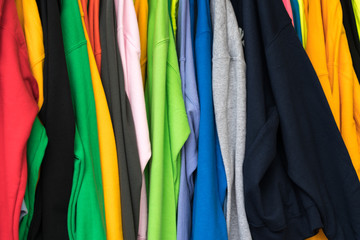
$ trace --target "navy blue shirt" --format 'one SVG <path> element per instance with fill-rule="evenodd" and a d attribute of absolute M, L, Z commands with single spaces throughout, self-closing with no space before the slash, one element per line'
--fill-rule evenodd
<path fill-rule="evenodd" d="M 245 41 L 245 57 L 247 65 L 247 124 L 246 149 L 244 165 L 244 187 L 246 212 L 252 235 L 254 240 L 275 239 L 304 239 L 314 235 L 322 226 L 328 239 L 360 239 L 360 184 L 348 153 L 337 127 L 316 74 L 295 32 L 282 2 L 278 0 L 242 0 L 242 12 L 237 12 L 242 19 Z"/>

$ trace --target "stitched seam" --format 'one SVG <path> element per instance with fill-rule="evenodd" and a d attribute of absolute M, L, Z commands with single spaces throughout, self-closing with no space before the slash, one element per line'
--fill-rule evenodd
<path fill-rule="evenodd" d="M 155 44 L 155 48 L 156 47 L 160 45 L 169 41 L 171 39 L 168 38 L 164 38 L 166 39 L 163 39 L 159 41 Z"/>
<path fill-rule="evenodd" d="M 87 41 L 85 40 L 82 41 L 72 47 L 67 51 L 66 52 L 65 54 L 68 55 L 74 51 L 75 50 L 81 47 L 82 47 L 82 46 L 87 44 Z"/>

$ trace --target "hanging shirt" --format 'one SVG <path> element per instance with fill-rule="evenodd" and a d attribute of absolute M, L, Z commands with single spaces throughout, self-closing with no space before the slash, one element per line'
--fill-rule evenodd
<path fill-rule="evenodd" d="M 32 73 L 37 82 L 39 93 L 38 104 L 40 110 L 44 102 L 43 92 L 43 65 L 45 56 L 43 40 L 43 32 L 40 19 L 38 8 L 35 0 L 26 1 L 22 0 L 15 0 L 16 4 L 17 10 L 21 25 L 23 29 L 26 40 L 27 48 L 28 48 L 29 60 Z"/>
<path fill-rule="evenodd" d="M 177 22 L 178 12 L 179 4 L 179 0 L 169 0 L 170 4 L 170 13 L 171 21 L 173 32 L 174 38 L 176 43 L 177 37 Z"/>
<path fill-rule="evenodd" d="M 304 48 L 306 47 L 307 39 L 307 26 L 305 14 L 304 0 L 297 0 L 299 5 L 299 12 L 300 22 L 302 39 L 302 43 Z"/>
<path fill-rule="evenodd" d="M 347 37 L 350 51 L 352 59 L 354 69 L 358 79 L 359 79 L 360 75 L 360 43 L 358 31 L 357 29 L 356 22 L 352 5 L 351 0 L 341 0 L 341 4 L 343 11 L 343 22 Z"/>
<path fill-rule="evenodd" d="M 83 13 L 84 15 L 85 27 L 86 25 L 87 32 L 89 32 L 89 21 L 88 12 L 89 0 L 81 0 L 81 5 L 79 2 L 79 5 L 85 6 L 84 9 Z"/>
<path fill-rule="evenodd" d="M 20 223 L 19 232 L 19 240 L 27 240 L 28 236 L 29 228 L 34 214 L 35 196 L 36 188 L 38 183 L 40 167 L 44 157 L 46 148 L 48 143 L 48 138 L 46 134 L 45 128 L 40 121 L 39 118 L 35 118 L 35 119 L 27 145 L 27 158 L 28 172 L 26 190 L 24 198 L 24 202 L 28 210 L 28 214 L 24 216 Z"/>
<path fill-rule="evenodd" d="M 101 166 L 104 197 L 105 216 L 106 224 L 106 235 L 107 239 L 119 239 L 117 233 L 118 221 L 121 226 L 121 216 L 120 193 L 119 179 L 117 155 L 115 139 L 108 106 L 99 73 L 86 29 L 84 20 L 85 16 L 83 13 L 80 0 L 79 1 L 80 13 L 81 13 L 84 32 L 87 44 L 92 82 L 94 90 L 94 95 L 96 110 L 96 115 L 98 124 L 99 144 Z"/>
<path fill-rule="evenodd" d="M 142 77 L 141 73 L 140 56 L 141 52 L 140 45 L 140 39 L 139 32 L 134 5 L 132 0 L 116 0 L 115 5 L 117 21 L 117 37 L 124 72 L 125 88 L 130 103 L 135 126 L 137 143 L 141 168 L 143 173 L 151 155 L 151 149 L 149 137 L 149 132 L 146 113 Z M 136 214 L 134 214 L 135 235 L 137 236 L 140 222 L 142 228 L 141 237 L 146 237 L 147 219 L 147 203 L 145 179 L 143 175 L 142 180 L 140 207 L 139 213 L 140 217 L 136 218 Z"/>
<path fill-rule="evenodd" d="M 246 148 L 244 166 L 244 187 L 246 211 L 253 239 L 304 239 L 313 235 L 322 227 L 330 239 L 358 239 L 360 226 L 358 205 L 360 196 L 360 185 L 352 164 L 314 70 L 295 34 L 287 14 L 280 1 L 243 0 L 242 14 L 245 37 L 245 56 L 247 67 L 247 117 Z"/>
<path fill-rule="evenodd" d="M 41 123 L 38 118 L 36 118 L 33 125 L 27 147 L 27 155 L 28 177 L 25 195 L 21 210 L 19 233 L 19 239 L 27 239 L 28 233 L 34 210 L 35 194 L 35 190 L 39 177 L 39 171 L 44 155 L 48 140 L 46 134 L 45 128 Z M 35 0 L 31 1 L 16 0 L 16 6 L 21 25 L 23 29 L 27 45 L 31 70 L 33 75 L 37 82 L 39 90 L 38 106 L 40 110 L 44 101 L 43 96 L 43 66 L 45 54 L 44 52 L 43 33 L 38 8 Z"/>
<path fill-rule="evenodd" d="M 77 1 L 69 0 L 63 0 L 61 3 L 61 23 L 68 71 L 69 75 L 71 92 L 76 123 L 75 142 L 75 164 L 74 177 L 68 215 L 69 239 L 106 239 L 106 230 L 104 212 L 104 203 L 100 159 L 99 149 L 98 132 L 94 95 L 89 64 L 89 58 L 81 18 Z"/>
<path fill-rule="evenodd" d="M 185 109 L 184 101 L 181 89 L 181 80 L 178 65 L 175 42 L 172 32 L 171 21 L 169 14 L 169 5 L 168 0 L 149 0 L 148 48 L 148 77 L 145 90 L 145 95 L 146 105 L 152 148 L 152 156 L 149 166 L 149 192 L 148 196 L 149 200 L 148 235 L 148 240 L 166 239 L 171 240 L 176 239 L 176 211 L 178 199 L 180 176 L 180 151 L 189 135 L 190 131 Z"/>
<path fill-rule="evenodd" d="M 101 62 L 102 66 L 101 71 L 101 76 L 104 89 L 114 130 L 117 153 L 118 161 L 118 169 L 115 169 L 119 172 L 121 162 L 120 158 L 121 156 L 120 152 L 121 134 L 121 112 L 119 107 L 114 106 L 114 102 L 120 105 L 119 90 L 119 84 L 118 77 L 123 76 L 118 72 L 123 70 L 121 64 L 117 65 L 120 59 L 117 59 L 116 48 L 117 45 L 116 40 L 116 23 L 114 7 L 114 1 L 108 0 L 102 0 L 100 3 L 100 36 L 102 52 Z M 119 195 L 115 196 L 120 204 L 119 209 L 115 212 L 116 216 L 112 219 L 113 223 L 108 226 L 111 228 L 111 234 L 106 237 L 114 240 L 123 239 L 123 234 L 121 196 L 121 189 Z M 111 83 L 110 80 L 114 80 Z M 120 175 L 119 180 L 120 182 Z"/>
<path fill-rule="evenodd" d="M 180 184 L 178 205 L 177 224 L 177 240 L 187 240 L 191 237 L 192 215 L 191 217 L 194 188 L 194 173 L 197 167 L 199 126 L 200 116 L 200 109 L 197 88 L 195 66 L 193 52 L 193 45 L 191 33 L 190 7 L 189 0 L 180 0 L 179 3 L 178 21 L 177 48 L 179 56 L 180 72 L 183 96 L 186 111 L 190 128 L 190 134 L 182 149 L 181 156 L 181 167 Z"/>
<path fill-rule="evenodd" d="M 309 0 L 309 23 L 311 23 L 311 44 L 306 50 L 317 74 L 339 129 L 350 154 L 355 169 L 360 177 L 360 145 L 358 142 L 358 137 L 360 133 L 357 129 L 360 123 L 360 118 L 357 117 L 360 110 L 360 106 L 357 100 L 360 96 L 360 86 L 352 67 L 351 57 L 342 21 L 342 14 L 340 1 L 323 0 L 319 3 L 313 3 Z"/>
<path fill-rule="evenodd" d="M 88 31 L 89 38 L 92 48 L 93 54 L 94 54 L 97 66 L 99 73 L 101 70 L 101 50 L 100 35 L 99 22 L 100 0 L 90 0 L 89 3 L 88 7 L 88 11 L 89 21 L 88 19 L 89 25 L 89 33 Z"/>
<path fill-rule="evenodd" d="M 61 239 L 68 238 L 67 214 L 72 186 L 74 169 L 74 145 L 75 123 L 67 69 L 61 30 L 59 2 L 54 1 L 50 2 L 39 0 L 37 2 L 42 23 L 45 54 L 44 65 L 44 104 L 38 116 L 44 125 L 49 140 L 48 144 L 41 167 L 41 171 L 36 191 L 34 212 L 28 235 L 28 239 L 37 239 L 41 236 L 50 239 Z"/>
<path fill-rule="evenodd" d="M 291 18 L 292 22 L 293 26 L 294 25 L 293 16 L 291 4 L 290 0 L 283 0 L 283 3 L 288 13 L 290 18 Z"/>
<path fill-rule="evenodd" d="M 135 0 L 134 2 L 138 25 L 140 37 L 141 53 L 140 60 L 142 76 L 143 83 L 144 89 L 145 87 L 146 78 L 147 58 L 147 47 L 148 19 L 148 1 L 146 0 Z"/>
<path fill-rule="evenodd" d="M 114 1 L 108 0 L 102 0 L 100 4 L 100 32 L 102 53 L 101 64 L 101 77 L 111 116 L 114 129 L 118 155 L 121 199 L 122 223 L 122 227 L 124 239 L 136 239 L 138 225 L 142 176 L 136 139 L 134 122 L 129 101 L 125 91 L 125 86 L 123 70 L 120 54 L 116 37 L 117 26 L 116 25 L 116 18 L 114 6 Z"/>
<path fill-rule="evenodd" d="M 351 0 L 352 2 L 354 13 L 356 21 L 356 22 L 358 33 L 360 33 L 360 4 L 357 0 Z M 359 40 L 360 38 L 360 34 L 359 35 Z"/>
<path fill-rule="evenodd" d="M 243 185 L 243 163 L 245 155 L 246 123 L 246 67 L 243 50 L 242 39 L 242 31 L 238 26 L 235 14 L 232 6 L 230 0 L 210 0 L 210 7 L 214 32 L 212 65 L 213 77 L 213 94 L 216 125 L 219 137 L 220 145 L 226 172 L 227 188 L 226 213 L 227 228 L 229 239 L 238 240 L 251 240 L 251 235 L 245 212 Z"/>
<path fill-rule="evenodd" d="M 227 239 L 227 234 L 226 223 L 223 208 L 226 191 L 226 176 L 217 135 L 215 121 L 212 91 L 212 73 L 211 69 L 212 59 L 212 31 L 211 22 L 209 1 L 205 0 L 196 0 L 196 13 L 195 53 L 196 73 L 200 104 L 200 118 L 198 148 L 198 165 L 194 191 L 193 210 L 192 239 Z"/>
<path fill-rule="evenodd" d="M 318 76 L 324 92 L 326 96 L 335 119 L 349 153 L 355 169 L 359 177 L 360 171 L 360 145 L 358 140 L 360 135 L 359 129 L 360 119 L 358 116 L 360 109 L 359 101 L 357 100 L 360 96 L 360 86 L 358 80 L 352 67 L 352 61 L 345 32 L 342 21 L 343 21 L 340 1 L 333 1 L 323 0 L 319 2 L 309 1 L 309 11 L 308 15 L 309 29 L 309 45 L 306 50 Z M 323 233 L 313 239 L 327 239 Z"/>
<path fill-rule="evenodd" d="M 189 0 L 189 4 L 190 18 L 191 34 L 192 43 L 193 47 L 193 54 L 195 58 L 195 50 L 194 52 L 195 46 L 194 48 L 195 44 L 195 8 L 196 0 Z"/>
<path fill-rule="evenodd" d="M 321 16 L 321 1 L 315 1 L 307 0 L 305 1 L 307 8 L 307 20 L 309 24 L 308 33 L 308 44 L 306 50 L 311 61 L 314 67 L 329 103 L 330 107 L 333 106 L 332 110 L 336 121 L 338 125 L 340 120 L 339 117 L 339 90 L 337 84 L 334 85 L 334 98 L 332 97 L 331 84 L 330 84 L 327 66 L 326 51 L 323 27 L 323 24 Z M 321 229 L 317 235 L 308 239 L 314 240 L 327 239 L 322 229 Z M 336 107 L 333 102 L 336 98 Z"/>
<path fill-rule="evenodd" d="M 0 122 L 0 160 L 0 175 L 2 179 L 0 182 L 0 239 L 19 239 L 19 220 L 21 207 L 24 197 L 27 179 L 27 170 L 26 143 L 29 137 L 38 108 L 37 104 L 38 94 L 37 84 L 31 72 L 26 44 L 17 13 L 15 1 L 0 0 L 0 70 L 1 74 L 0 81 L 0 97 L 1 95 L 0 108 L 1 115 Z"/>
<path fill-rule="evenodd" d="M 302 37 L 301 21 L 300 17 L 299 4 L 298 0 L 290 0 L 293 13 L 293 15 L 294 27 L 300 41 L 303 42 Z"/>

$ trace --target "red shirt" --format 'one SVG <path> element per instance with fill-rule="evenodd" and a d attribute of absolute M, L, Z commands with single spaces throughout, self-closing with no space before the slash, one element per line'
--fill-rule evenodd
<path fill-rule="evenodd" d="M 18 238 L 19 217 L 26 186 L 27 176 L 26 145 L 32 126 L 33 122 L 38 111 L 37 103 L 38 91 L 37 84 L 31 73 L 25 40 L 16 10 L 15 1 L 4 0 L 0 0 L 0 175 L 1 179 L 0 184 L 0 239 L 12 240 Z"/>
<path fill-rule="evenodd" d="M 99 72 L 101 72 L 101 47 L 100 40 L 99 19 L 99 14 L 100 0 L 90 0 L 89 5 L 89 34 L 90 41 L 92 46 L 96 61 Z"/>

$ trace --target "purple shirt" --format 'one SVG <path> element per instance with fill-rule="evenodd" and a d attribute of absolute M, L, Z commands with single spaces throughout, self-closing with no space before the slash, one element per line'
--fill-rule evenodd
<path fill-rule="evenodd" d="M 177 49 L 179 54 L 180 72 L 182 83 L 182 89 L 188 121 L 190 126 L 191 132 L 188 139 L 184 145 L 181 154 L 181 168 L 180 185 L 178 205 L 177 234 L 177 240 L 186 240 L 190 239 L 192 222 L 192 204 L 194 189 L 194 176 L 193 174 L 197 167 L 198 149 L 198 144 L 200 113 L 199 101 L 197 89 L 196 77 L 193 50 L 193 46 L 191 34 L 190 15 L 190 9 L 189 0 L 179 0 L 178 22 Z"/>

